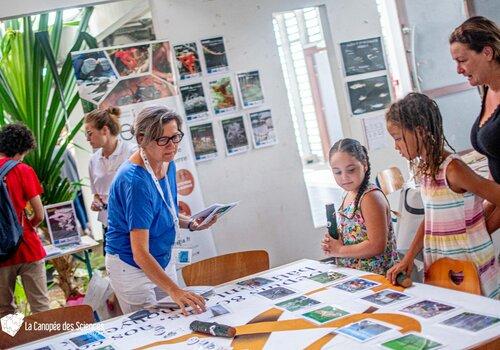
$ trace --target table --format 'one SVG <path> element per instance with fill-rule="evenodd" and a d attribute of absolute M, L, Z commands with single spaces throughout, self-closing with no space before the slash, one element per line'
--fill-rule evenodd
<path fill-rule="evenodd" d="M 342 268 L 313 260 L 303 259 L 287 265 L 269 270 L 257 275 L 263 284 L 267 278 L 269 283 L 252 288 L 232 283 L 215 287 L 214 293 L 207 302 L 207 307 L 218 305 L 214 311 L 198 315 L 183 316 L 176 310 L 155 309 L 143 319 L 133 320 L 123 316 L 95 324 L 95 330 L 105 338 L 84 346 L 80 349 L 194 349 L 327 349 L 331 348 L 348 349 L 381 349 L 379 344 L 405 334 L 419 334 L 442 344 L 448 349 L 465 349 L 500 340 L 500 322 L 478 332 L 471 332 L 439 324 L 443 321 L 467 311 L 492 316 L 500 321 L 500 302 L 483 297 L 418 283 L 407 289 L 391 286 L 384 277 L 357 270 Z M 236 327 L 237 335 L 234 339 L 215 337 L 192 333 L 188 326 L 195 319 L 214 321 Z M 89 333 L 89 329 L 58 335 L 25 345 L 22 349 L 36 349 L 50 345 L 50 349 L 77 349 L 70 338 Z M 384 328 L 389 329 L 373 339 L 361 342 L 334 331 L 344 326 L 361 321 L 367 326 L 367 320 L 372 320 L 367 330 L 375 332 Z M 396 292 L 402 292 L 407 298 L 385 305 L 379 305 L 362 298 L 389 288 Z M 428 318 L 417 316 L 401 310 L 424 300 L 431 300 L 442 304 L 437 309 L 411 307 L 422 315 L 435 315 Z M 320 324 L 323 319 L 343 314 L 340 310 L 326 309 L 324 313 L 316 312 L 316 320 L 303 318 L 302 314 L 330 305 L 349 314 Z M 349 282 L 351 286 L 374 284 L 367 289 L 352 294 L 337 287 L 360 277 L 364 282 Z M 347 275 L 343 279 L 322 283 L 332 272 Z M 272 300 L 258 293 L 264 291 L 279 298 Z M 300 303 L 279 303 L 300 296 Z M 379 298 L 379 303 L 391 300 L 391 295 Z M 294 293 L 283 297 L 287 292 L 279 288 L 286 288 Z M 223 314 L 223 308 L 230 312 Z M 237 281 L 245 281 L 248 277 Z"/>
<path fill-rule="evenodd" d="M 71 254 L 76 259 L 85 263 L 90 279 L 92 278 L 92 269 L 89 252 L 93 248 L 97 247 L 100 244 L 89 236 L 81 236 L 81 243 L 77 245 L 71 245 L 64 248 L 60 248 L 61 252 L 51 255 L 46 255 L 45 261 L 49 261 L 59 257 Z"/>

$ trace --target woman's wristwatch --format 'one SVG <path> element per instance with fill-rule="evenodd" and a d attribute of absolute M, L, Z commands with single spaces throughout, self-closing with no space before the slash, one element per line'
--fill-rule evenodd
<path fill-rule="evenodd" d="M 191 233 L 192 232 L 195 231 L 195 230 L 191 228 L 191 224 L 195 221 L 192 219 L 190 219 L 187 227 Z"/>

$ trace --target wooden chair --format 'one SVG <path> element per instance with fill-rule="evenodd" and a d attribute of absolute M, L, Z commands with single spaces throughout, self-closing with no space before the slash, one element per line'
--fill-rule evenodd
<path fill-rule="evenodd" d="M 394 192 L 403 188 L 404 183 L 404 179 L 402 174 L 399 168 L 395 167 L 393 167 L 380 171 L 377 175 L 376 179 L 377 183 L 385 195 L 388 195 Z"/>
<path fill-rule="evenodd" d="M 203 260 L 186 266 L 182 268 L 182 276 L 187 286 L 202 285 L 214 286 L 269 269 L 269 256 L 267 252 L 263 250 L 255 250 L 251 251 L 247 251 L 232 253 Z"/>
<path fill-rule="evenodd" d="M 0 340 L 1 348 L 8 348 L 18 346 L 23 344 L 41 339 L 71 330 L 71 328 L 76 329 L 83 324 L 90 324 L 94 323 L 93 309 L 88 305 L 80 305 L 76 306 L 72 306 L 59 308 L 33 314 L 24 318 L 24 323 L 14 337 L 0 330 Z M 35 321 L 37 325 L 43 324 L 54 323 L 61 328 L 54 330 L 35 330 Z M 63 324 L 66 324 L 68 328 L 63 329 Z"/>
<path fill-rule="evenodd" d="M 476 267 L 472 262 L 452 259 L 448 258 L 441 258 L 433 263 L 426 272 L 425 277 L 425 283 L 437 286 L 474 294 L 481 295 L 480 281 Z"/>

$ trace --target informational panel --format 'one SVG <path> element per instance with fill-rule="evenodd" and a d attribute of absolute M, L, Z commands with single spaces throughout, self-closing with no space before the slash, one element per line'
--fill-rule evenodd
<path fill-rule="evenodd" d="M 80 96 L 85 112 L 98 108 L 106 108 L 110 106 L 119 106 L 122 112 L 120 119 L 122 126 L 120 137 L 127 142 L 135 142 L 131 129 L 137 114 L 145 107 L 151 105 L 163 105 L 182 115 L 183 103 L 178 85 L 178 73 L 174 67 L 175 61 L 174 52 L 169 41 L 154 41 L 139 44 L 102 48 L 72 53 L 72 61 Z M 180 144 L 175 160 L 177 171 L 178 200 L 180 214 L 190 215 L 205 208 L 190 145 L 189 137 L 185 137 Z M 181 250 L 187 250 L 194 262 L 216 255 L 212 234 L 210 230 L 193 233 L 182 229 L 180 235 L 176 239 L 175 248 Z M 203 111 L 198 109 L 191 115 L 200 115 Z M 184 122 L 183 131 L 187 136 L 188 131 Z"/>
<path fill-rule="evenodd" d="M 346 77 L 347 76 L 366 73 L 387 69 L 386 68 L 383 51 L 380 37 L 340 43 Z"/>
<path fill-rule="evenodd" d="M 358 115 L 380 110 L 387 108 L 391 101 L 391 97 L 387 77 L 388 76 L 384 75 L 382 76 L 352 81 L 347 83 L 352 113 Z"/>

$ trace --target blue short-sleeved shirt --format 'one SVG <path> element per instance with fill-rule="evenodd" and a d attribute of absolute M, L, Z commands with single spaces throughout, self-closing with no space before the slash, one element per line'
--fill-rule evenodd
<path fill-rule="evenodd" d="M 171 256 L 171 252 L 175 239 L 175 233 L 174 222 L 169 211 L 157 189 L 149 173 L 142 167 L 127 160 L 119 169 L 111 185 L 108 202 L 108 230 L 106 234 L 106 253 L 118 255 L 121 260 L 135 267 L 140 268 L 134 261 L 131 248 L 130 233 L 133 229 L 149 229 L 149 250 L 162 268 L 166 268 Z M 169 200 L 167 182 L 171 189 L 176 211 L 178 213 L 175 163 L 171 161 L 166 176 L 159 181 L 167 201 Z"/>

